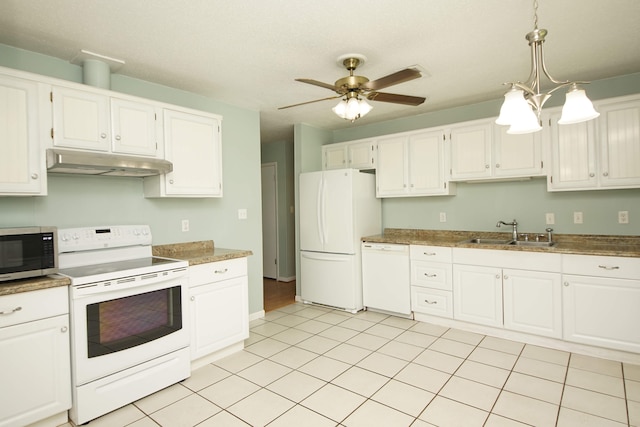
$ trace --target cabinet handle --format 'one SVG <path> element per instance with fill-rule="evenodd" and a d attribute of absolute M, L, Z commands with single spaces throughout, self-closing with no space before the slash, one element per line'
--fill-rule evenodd
<path fill-rule="evenodd" d="M 173 178 L 172 180 L 171 178 L 169 181 L 170 184 L 173 184 L 174 182 Z"/>
<path fill-rule="evenodd" d="M 616 270 L 620 268 L 619 266 L 614 266 L 598 265 L 598 269 L 599 268 L 607 270 Z"/>
<path fill-rule="evenodd" d="M 496 279 L 500 279 L 502 277 L 498 274 L 494 277 L 496 277 Z"/>
<path fill-rule="evenodd" d="M 428 256 L 434 256 L 437 254 L 433 252 L 426 253 L 428 252 L 423 252 L 423 255 Z"/>
<path fill-rule="evenodd" d="M 7 315 L 12 314 L 14 313 L 22 310 L 22 308 L 23 307 L 19 306 L 13 309 L 4 311 L 0 311 L 0 315 Z"/>
<path fill-rule="evenodd" d="M 489 163 L 488 165 L 487 163 L 485 166 L 486 169 L 489 169 L 490 167 Z"/>
<path fill-rule="evenodd" d="M 498 162 L 495 166 L 496 168 L 500 168 L 500 164 Z"/>
<path fill-rule="evenodd" d="M 101 133 L 100 137 L 103 139 L 105 139 L 107 135 L 105 134 L 107 133 Z"/>
<path fill-rule="evenodd" d="M 191 296 L 190 299 L 191 301 L 195 301 L 195 297 L 193 296 Z"/>
<path fill-rule="evenodd" d="M 569 282 L 564 282 L 564 286 L 567 287 L 569 286 Z"/>
<path fill-rule="evenodd" d="M 603 175 L 605 177 L 609 176 L 608 175 L 608 172 L 604 172 Z"/>
<path fill-rule="evenodd" d="M 68 331 L 68 327 L 66 326 L 64 326 L 60 329 L 62 333 L 66 333 Z"/>
<path fill-rule="evenodd" d="M 424 276 L 431 278 L 433 277 L 437 277 L 437 274 L 432 274 L 424 273 Z"/>
<path fill-rule="evenodd" d="M 120 135 L 116 135 L 115 139 L 118 141 L 122 140 L 121 139 Z"/>
<path fill-rule="evenodd" d="M 39 177 L 37 173 L 33 173 L 31 176 L 31 178 L 35 180 L 35 179 L 39 179 L 37 178 Z"/>
<path fill-rule="evenodd" d="M 227 272 L 228 270 L 228 268 L 224 268 L 223 270 L 215 270 L 214 273 L 217 274 L 223 274 Z"/>
<path fill-rule="evenodd" d="M 506 274 L 504 277 L 505 280 L 508 280 L 509 278 L 508 274 L 507 276 Z"/>
<path fill-rule="evenodd" d="M 424 302 L 431 305 L 436 304 L 437 304 L 437 301 L 430 301 L 426 299 L 425 298 Z"/>
<path fill-rule="evenodd" d="M 589 173 L 589 177 L 594 177 L 595 175 L 595 173 L 591 172 L 593 173 Z"/>

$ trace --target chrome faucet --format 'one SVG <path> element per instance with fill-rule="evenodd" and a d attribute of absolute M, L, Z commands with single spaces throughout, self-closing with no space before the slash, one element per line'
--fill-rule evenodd
<path fill-rule="evenodd" d="M 498 221 L 496 225 L 498 228 L 502 225 L 509 225 L 513 227 L 512 234 L 512 238 L 514 241 L 517 240 L 518 235 L 517 230 L 517 224 L 518 226 L 516 219 L 515 219 L 510 223 L 509 223 L 502 221 Z"/>

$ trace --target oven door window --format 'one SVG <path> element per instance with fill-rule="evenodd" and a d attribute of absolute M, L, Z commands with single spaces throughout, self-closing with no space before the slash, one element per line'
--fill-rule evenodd
<path fill-rule="evenodd" d="M 86 307 L 87 313 L 87 331 L 88 357 L 90 358 L 116 352 L 146 343 L 170 334 L 182 328 L 181 286 L 173 287 L 91 304 Z"/>

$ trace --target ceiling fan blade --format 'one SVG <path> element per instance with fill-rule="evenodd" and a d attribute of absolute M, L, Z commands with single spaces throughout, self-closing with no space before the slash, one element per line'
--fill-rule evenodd
<path fill-rule="evenodd" d="M 367 95 L 367 99 L 374 101 L 386 102 L 407 105 L 416 106 L 422 104 L 427 98 L 412 96 L 404 95 L 388 93 L 378 92 L 373 92 Z"/>
<path fill-rule="evenodd" d="M 339 98 L 343 95 L 336 95 L 338 96 L 334 96 L 315 100 L 311 101 L 304 102 L 286 106 L 282 107 L 279 107 L 278 110 L 280 110 L 299 106 L 317 102 L 333 99 Z"/>
<path fill-rule="evenodd" d="M 297 81 L 317 86 L 325 88 L 334 91 L 339 90 L 334 85 L 321 82 L 316 80 L 310 79 L 294 79 Z"/>
<path fill-rule="evenodd" d="M 415 79 L 421 77 L 420 71 L 410 68 L 405 69 L 383 77 L 363 84 L 361 87 L 362 88 L 370 90 L 376 90 L 385 88 L 394 85 Z"/>

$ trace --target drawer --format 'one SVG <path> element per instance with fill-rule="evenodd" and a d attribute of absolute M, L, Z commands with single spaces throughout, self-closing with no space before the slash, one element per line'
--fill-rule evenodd
<path fill-rule="evenodd" d="M 247 259 L 244 257 L 234 259 L 197 265 L 189 267 L 189 279 L 190 287 L 192 287 L 233 278 L 247 275 Z"/>
<path fill-rule="evenodd" d="M 413 260 L 418 260 L 435 262 L 439 262 L 452 263 L 452 248 L 448 247 L 433 246 L 417 245 L 410 245 L 410 258 Z"/>
<path fill-rule="evenodd" d="M 58 287 L 8 295 L 0 297 L 0 312 L 5 313 L 0 315 L 0 327 L 4 327 L 65 314 L 69 314 L 69 307 L 68 286 L 62 286 Z"/>
<path fill-rule="evenodd" d="M 451 291 L 446 291 L 435 289 L 412 286 L 411 289 L 411 296 L 412 310 L 415 312 L 449 318 L 453 318 L 453 295 Z"/>
<path fill-rule="evenodd" d="M 427 262 L 423 261 L 417 261 L 411 260 L 411 285 L 434 288 L 444 290 L 452 291 L 452 264 Z"/>
<path fill-rule="evenodd" d="M 576 275 L 632 279 L 636 279 L 640 278 L 640 258 L 604 256 L 576 255 L 567 254 L 563 256 L 563 273 Z"/>

